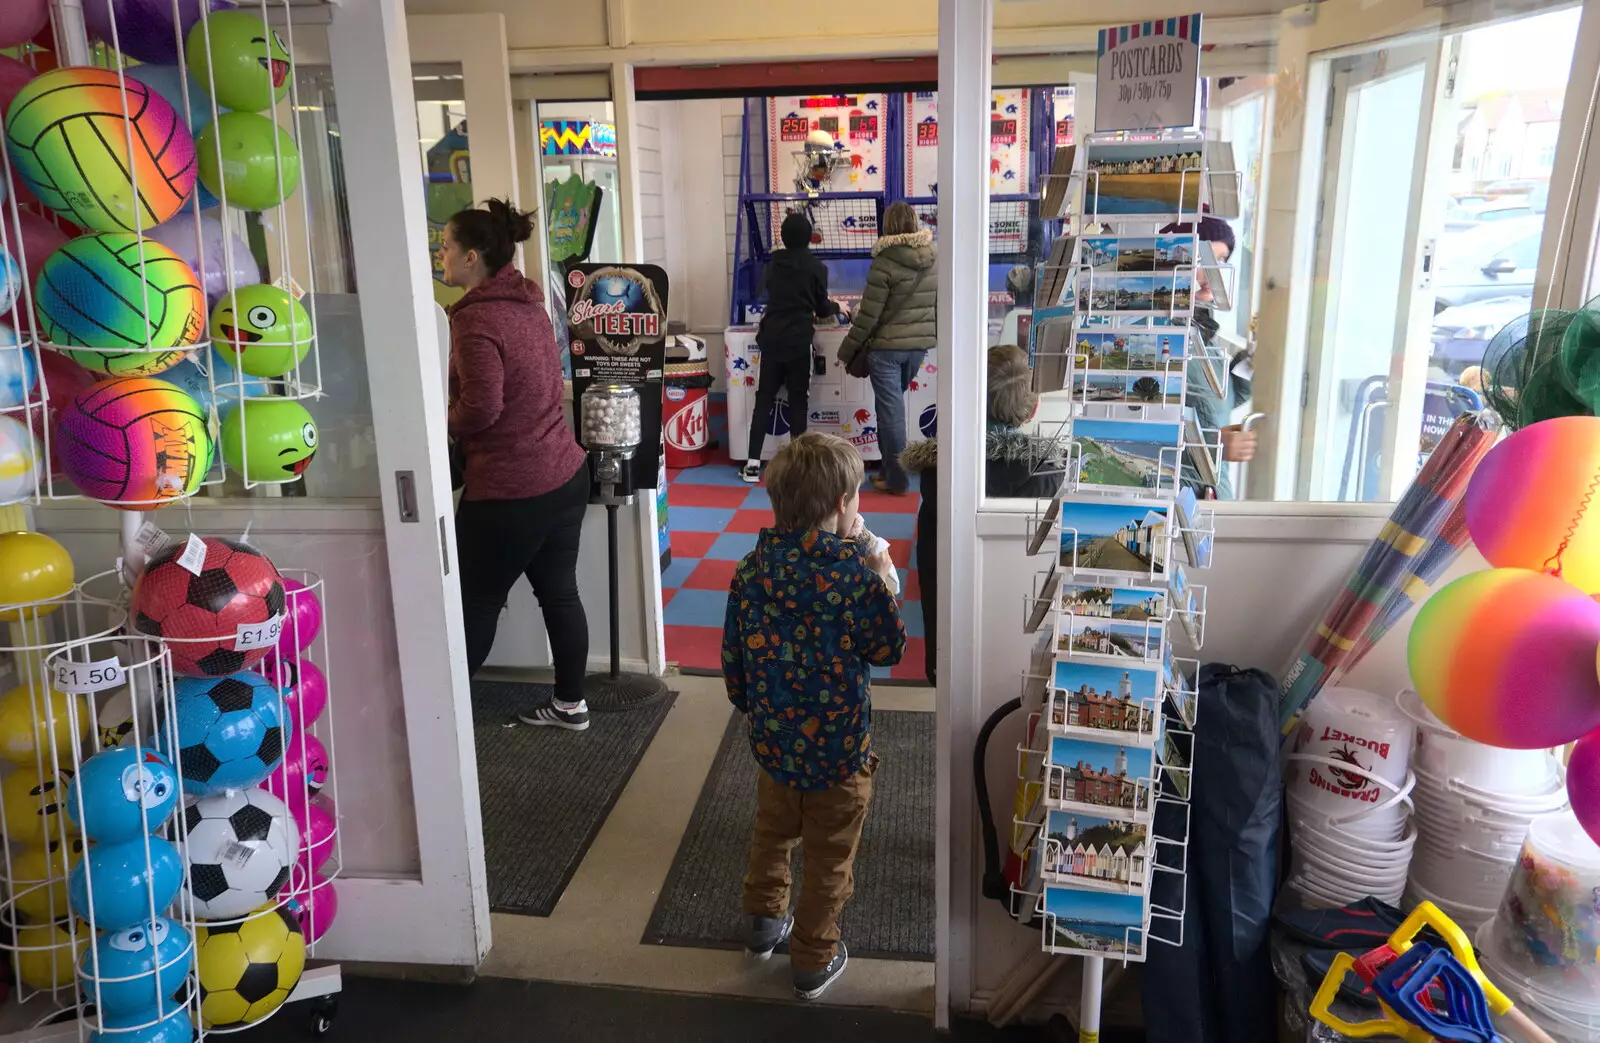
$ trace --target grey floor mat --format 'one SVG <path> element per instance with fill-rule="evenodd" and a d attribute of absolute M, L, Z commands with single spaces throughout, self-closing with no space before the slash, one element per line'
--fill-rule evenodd
<path fill-rule="evenodd" d="M 516 720 L 516 713 L 549 702 L 553 690 L 547 685 L 479 680 L 473 684 L 475 734 L 491 908 L 495 911 L 537 916 L 550 915 L 675 700 L 676 693 L 659 703 L 631 713 L 591 713 L 591 728 L 578 734 L 562 729 L 505 724 Z"/>
<path fill-rule="evenodd" d="M 926 712 L 876 710 L 873 715 L 873 744 L 881 759 L 855 870 L 855 892 L 841 919 L 842 933 L 852 955 L 873 958 L 931 960 L 934 940 L 935 776 L 935 716 Z M 749 838 L 754 822 L 754 798 L 758 768 L 748 748 L 743 717 L 733 715 L 643 937 L 645 943 L 704 948 L 737 949 L 744 943 L 740 902 Z M 796 878 L 804 870 L 797 855 Z"/>

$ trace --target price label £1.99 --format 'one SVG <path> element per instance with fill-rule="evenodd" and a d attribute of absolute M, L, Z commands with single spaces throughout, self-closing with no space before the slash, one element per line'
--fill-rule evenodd
<path fill-rule="evenodd" d="M 71 694 L 91 694 L 120 686 L 126 681 L 126 673 L 118 658 L 113 657 L 89 663 L 64 660 L 56 660 L 52 665 L 52 683 L 57 690 Z"/>
<path fill-rule="evenodd" d="M 269 647 L 276 643 L 282 631 L 283 621 L 282 615 L 278 615 L 260 623 L 242 624 L 237 627 L 234 647 L 239 651 L 249 651 Z"/>

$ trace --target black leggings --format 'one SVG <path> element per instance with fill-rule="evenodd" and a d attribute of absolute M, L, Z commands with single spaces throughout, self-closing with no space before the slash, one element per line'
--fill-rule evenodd
<path fill-rule="evenodd" d="M 796 438 L 807 430 L 812 359 L 809 348 L 800 357 L 790 360 L 762 358 L 760 362 L 757 389 L 748 442 L 747 460 L 760 460 L 771 413 L 778 390 L 786 386 L 789 406 L 789 423 L 791 438 Z"/>
<path fill-rule="evenodd" d="M 565 485 L 541 496 L 512 500 L 462 500 L 456 514 L 457 546 L 469 675 L 475 675 L 493 648 L 499 616 L 517 579 L 526 575 L 541 608 L 553 656 L 556 699 L 570 703 L 582 700 L 590 636 L 575 574 L 589 491 L 588 467 L 584 465 Z"/>

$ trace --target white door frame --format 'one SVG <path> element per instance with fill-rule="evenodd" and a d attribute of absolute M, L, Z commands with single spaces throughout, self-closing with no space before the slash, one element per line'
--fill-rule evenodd
<path fill-rule="evenodd" d="M 421 881 L 341 880 L 342 921 L 326 954 L 332 958 L 477 966 L 490 946 L 490 922 L 474 738 L 461 613 L 446 439 L 445 393 L 441 382 L 430 270 L 421 244 L 427 241 L 422 180 L 418 175 L 412 65 L 402 0 L 345 0 L 334 12 L 327 36 L 342 125 L 361 135 L 343 154 L 349 183 L 361 187 L 348 198 L 380 471 L 385 545 L 391 584 L 421 870 Z M 403 518 L 397 488 L 402 473 L 413 475 L 415 519 Z"/>

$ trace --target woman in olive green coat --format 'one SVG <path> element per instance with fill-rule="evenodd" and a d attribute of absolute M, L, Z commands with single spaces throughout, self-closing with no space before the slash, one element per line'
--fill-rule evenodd
<path fill-rule="evenodd" d="M 898 458 L 908 441 L 904 396 L 920 369 L 926 352 L 937 345 L 937 288 L 936 255 L 931 231 L 921 228 L 917 213 L 905 202 L 897 202 L 886 209 L 864 292 L 850 329 L 839 350 L 839 358 L 847 363 L 861 350 L 868 350 L 868 367 L 873 388 L 880 449 L 883 457 L 883 474 L 874 477 L 875 488 L 898 495 L 906 492 L 910 481 Z"/>

